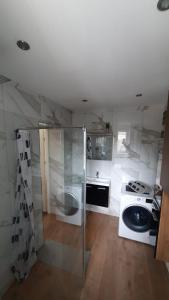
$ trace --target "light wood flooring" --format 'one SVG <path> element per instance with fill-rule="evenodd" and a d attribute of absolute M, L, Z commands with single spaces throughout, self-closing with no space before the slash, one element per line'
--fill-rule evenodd
<path fill-rule="evenodd" d="M 81 282 L 77 278 L 66 272 L 50 266 L 38 261 L 33 268 L 29 277 L 24 283 L 20 284 L 14 283 L 3 298 L 3 300 L 49 300 L 138 300 L 169 300 L 169 276 L 164 263 L 155 260 L 153 256 L 153 247 L 118 237 L 117 233 L 118 227 L 118 218 L 91 212 L 87 214 L 86 235 L 86 246 L 87 250 L 91 250 L 91 255 L 87 271 L 85 284 L 80 295 Z M 53 216 L 46 216 L 44 219 L 44 235 L 46 239 L 52 239 L 78 248 L 82 246 L 81 233 L 81 229 L 75 225 L 71 225 L 57 221 Z"/>
<path fill-rule="evenodd" d="M 151 246 L 118 237 L 118 219 L 114 217 L 94 213 L 90 213 L 88 217 L 87 228 L 87 246 L 92 248 L 91 251 L 91 257 L 87 272 L 85 287 L 82 294 L 81 300 L 162 300 L 169 300 L 169 275 L 164 264 L 164 263 L 155 260 L 153 256 L 153 249 Z"/>

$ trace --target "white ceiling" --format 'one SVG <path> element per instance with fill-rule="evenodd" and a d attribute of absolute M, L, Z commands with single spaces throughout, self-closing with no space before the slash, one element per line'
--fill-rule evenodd
<path fill-rule="evenodd" d="M 144 103 L 155 103 L 164 102 L 167 98 L 167 92 L 169 88 L 169 11 L 159 12 L 156 8 L 157 0 L 50 0 L 0 0 L 0 74 L 6 75 L 26 88 L 52 98 L 66 107 L 75 110 L 86 107 L 102 107 L 109 108 L 113 105 Z M 22 51 L 16 47 L 16 42 L 19 38 L 28 41 L 31 46 L 31 50 L 27 52 Z M 142 98 L 134 97 L 137 92 L 144 94 Z M 90 99 L 87 104 L 81 103 L 80 99 Z"/>

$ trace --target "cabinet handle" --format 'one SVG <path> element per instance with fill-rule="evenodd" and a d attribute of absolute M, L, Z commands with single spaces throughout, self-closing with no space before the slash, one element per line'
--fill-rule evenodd
<path fill-rule="evenodd" d="M 107 189 L 103 187 L 99 187 L 97 189 L 101 190 L 105 190 Z"/>
<path fill-rule="evenodd" d="M 85 186 L 88 188 L 92 188 L 92 186 Z"/>

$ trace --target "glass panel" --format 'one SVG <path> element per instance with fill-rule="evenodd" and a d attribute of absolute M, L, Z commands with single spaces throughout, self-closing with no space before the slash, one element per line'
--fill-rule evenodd
<path fill-rule="evenodd" d="M 57 299 L 72 300 L 79 300 L 84 279 L 85 265 L 85 250 L 84 246 L 85 222 L 85 162 L 86 158 L 85 147 L 85 130 L 78 128 L 61 128 L 57 129 L 51 129 L 33 130 L 29 131 L 31 146 L 32 198 L 33 200 L 33 220 L 35 232 L 35 247 L 37 251 L 37 258 L 26 279 L 19 285 L 13 276 L 12 284 L 2 298 L 3 300 L 14 299 L 34 300 L 35 299 L 55 299 L 57 294 Z"/>
<path fill-rule="evenodd" d="M 74 292 L 80 290 L 84 273 L 84 267 L 83 263 L 84 257 L 84 244 L 83 246 L 84 232 L 84 215 L 83 211 L 84 207 L 83 198 L 84 170 L 84 139 L 82 129 L 66 128 L 68 129 L 50 129 L 46 131 L 46 151 L 48 154 L 48 162 L 46 162 L 46 172 L 47 170 L 46 180 L 48 195 L 46 198 L 46 203 L 43 216 L 44 224 L 44 244 L 40 252 L 40 259 L 44 262 L 59 271 L 59 276 L 66 276 L 66 280 L 73 286 L 69 291 L 68 294 L 69 298 L 71 290 L 73 298 L 74 296 Z"/>

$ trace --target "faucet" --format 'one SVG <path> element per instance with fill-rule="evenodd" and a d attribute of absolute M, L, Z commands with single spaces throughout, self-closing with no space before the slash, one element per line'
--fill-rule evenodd
<path fill-rule="evenodd" d="M 99 171 L 96 172 L 96 177 L 99 178 Z"/>

